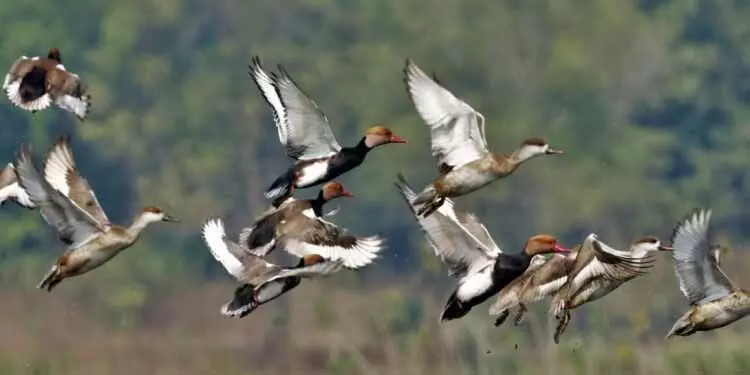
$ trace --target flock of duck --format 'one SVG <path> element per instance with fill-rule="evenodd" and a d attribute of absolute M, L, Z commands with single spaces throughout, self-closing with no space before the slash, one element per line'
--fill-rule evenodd
<path fill-rule="evenodd" d="M 722 327 L 750 314 L 750 294 L 734 285 L 720 268 L 718 246 L 709 241 L 710 210 L 696 209 L 676 224 L 670 247 L 655 237 L 638 238 L 627 250 L 614 249 L 592 234 L 570 250 L 549 233 L 529 237 L 520 253 L 510 254 L 501 250 L 476 215 L 455 210 L 453 200 L 512 174 L 522 163 L 538 156 L 564 154 L 540 138 L 525 139 L 518 149 L 506 155 L 488 151 L 483 116 L 408 59 L 403 73 L 406 89 L 415 109 L 430 130 L 432 154 L 437 158 L 438 176 L 421 191 L 414 191 L 401 174 L 395 184 L 437 255 L 458 281 L 440 317 L 441 321 L 461 318 L 477 305 L 498 294 L 489 311 L 498 327 L 516 307 L 514 321 L 517 326 L 531 303 L 551 296 L 551 312 L 559 322 L 554 337 L 556 343 L 570 321 L 572 309 L 603 297 L 627 281 L 646 274 L 655 262 L 655 253 L 670 251 L 681 291 L 690 303 L 690 309 L 676 322 L 666 337 L 683 336 Z M 382 145 L 407 142 L 384 126 L 370 127 L 354 147 L 340 147 L 323 112 L 298 86 L 281 65 L 277 72 L 267 73 L 256 56 L 248 71 L 272 113 L 280 140 L 293 164 L 276 178 L 264 194 L 272 205 L 240 233 L 236 242 L 227 237 L 221 218 L 207 219 L 201 232 L 211 255 L 238 281 L 232 300 L 221 307 L 222 314 L 241 318 L 299 285 L 302 279 L 331 275 L 343 269 L 358 269 L 372 264 L 384 248 L 385 240 L 378 236 L 358 237 L 346 234 L 346 230 L 326 220 L 339 210 L 324 212 L 324 204 L 337 198 L 353 196 L 335 178 L 360 165 L 371 150 Z M 68 136 L 62 136 L 45 155 L 42 169 L 37 167 L 29 145 L 23 145 L 15 160 L 0 173 L 0 203 L 10 200 L 30 209 L 38 209 L 46 223 L 55 229 L 66 249 L 37 286 L 50 291 L 64 279 L 84 274 L 104 264 L 137 241 L 141 232 L 151 223 L 179 221 L 156 207 L 144 207 L 128 228 L 110 223 L 88 182 L 77 171 Z M 62 63 L 59 50 L 53 47 L 46 57 L 22 57 L 13 64 L 2 86 L 11 103 L 32 113 L 55 105 L 84 119 L 89 112 L 90 98 L 78 75 L 68 71 Z M 266 260 L 266 255 L 279 248 L 300 258 L 294 266 L 275 265 Z M 295 190 L 323 185 L 315 199 L 300 200 L 293 198 Z"/>

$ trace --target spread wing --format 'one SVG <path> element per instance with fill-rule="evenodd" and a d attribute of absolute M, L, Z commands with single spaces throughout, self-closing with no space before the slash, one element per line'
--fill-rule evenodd
<path fill-rule="evenodd" d="M 59 92 L 55 99 L 55 104 L 59 107 L 67 111 L 74 113 L 79 119 L 84 120 L 90 111 L 90 106 L 91 96 L 85 92 L 84 88 L 79 76 L 73 73 L 67 72 L 64 67 L 60 64 L 57 70 L 53 71 L 59 81 Z"/>
<path fill-rule="evenodd" d="M 213 256 L 226 270 L 231 275 L 239 281 L 247 281 L 250 273 L 261 273 L 257 270 L 269 270 L 278 267 L 267 262 L 262 258 L 246 251 L 239 245 L 233 242 L 226 237 L 224 226 L 221 219 L 211 219 L 204 224 L 202 232 L 204 240 Z"/>
<path fill-rule="evenodd" d="M 87 242 L 96 235 L 104 230 L 100 223 L 73 201 L 55 189 L 43 178 L 31 159 L 28 147 L 24 147 L 15 163 L 16 170 L 20 185 L 28 194 L 32 202 L 38 206 L 41 214 L 47 223 L 56 229 L 61 240 L 72 248 L 76 248 Z"/>
<path fill-rule="evenodd" d="M 702 304 L 730 294 L 735 288 L 718 265 L 717 258 L 711 254 L 708 239 L 709 224 L 712 210 L 695 210 L 680 222 L 673 234 L 672 243 L 676 274 L 679 281 L 680 290 L 691 304 Z"/>
<path fill-rule="evenodd" d="M 34 208 L 35 206 L 26 192 L 18 183 L 15 171 L 12 163 L 9 163 L 0 173 L 0 206 L 7 200 L 12 200 L 24 207 L 29 208 Z"/>
<path fill-rule="evenodd" d="M 33 100 L 28 101 L 23 98 L 21 94 L 20 87 L 23 77 L 33 69 L 40 61 L 40 57 L 34 57 L 30 58 L 23 56 L 15 61 L 13 65 L 5 77 L 3 85 L 3 90 L 10 101 L 15 105 L 25 110 L 34 112 L 48 108 L 52 104 L 52 100 L 49 94 L 45 93 Z"/>
<path fill-rule="evenodd" d="M 456 217 L 453 207 L 453 203 L 450 199 L 446 199 L 444 204 L 433 214 L 425 217 L 416 214 L 417 210 L 411 203 L 415 195 L 414 191 L 407 184 L 403 177 L 399 174 L 399 180 L 396 185 L 425 234 L 427 240 L 434 250 L 436 255 L 449 267 L 451 275 L 461 278 L 472 272 L 493 263 L 501 252 L 490 238 L 494 250 L 486 251 L 484 246 L 463 225 Z M 480 229 L 477 225 L 481 226 L 481 231 L 489 237 L 481 223 L 476 221 L 471 225 L 476 229 Z"/>
<path fill-rule="evenodd" d="M 53 146 L 47 154 L 44 165 L 44 177 L 52 187 L 73 201 L 80 207 L 87 211 L 100 225 L 108 225 L 110 222 L 97 199 L 93 191 L 86 180 L 78 173 L 70 146 L 70 138 L 66 136 L 60 138 Z"/>
<path fill-rule="evenodd" d="M 629 252 L 618 250 L 611 247 L 598 240 L 595 234 L 591 234 L 586 239 L 581 246 L 574 269 L 568 280 L 570 294 L 574 293 L 591 280 L 596 279 L 603 279 L 611 281 L 623 281 L 647 273 L 649 269 L 653 266 L 653 256 L 648 256 L 640 259 L 632 257 Z M 578 262 L 586 262 L 584 265 Z"/>
<path fill-rule="evenodd" d="M 404 71 L 406 84 L 408 93 L 418 113 L 429 127 L 431 132 L 432 153 L 437 159 L 438 165 L 441 171 L 447 171 L 483 157 L 488 152 L 487 148 L 484 129 L 484 117 L 470 106 L 456 97 L 449 91 L 429 77 L 415 64 L 411 60 L 407 60 Z"/>
<path fill-rule="evenodd" d="M 372 263 L 382 249 L 384 240 L 377 236 L 363 237 L 357 237 L 345 234 L 344 230 L 332 223 L 326 221 L 321 218 L 313 218 L 301 214 L 281 222 L 277 231 L 276 246 L 282 246 L 288 253 L 301 257 L 316 254 L 328 260 L 341 260 L 344 266 L 351 269 L 361 268 Z"/>
<path fill-rule="evenodd" d="M 316 103 L 307 96 L 296 84 L 291 77 L 283 68 L 279 67 L 280 74 L 270 76 L 262 69 L 259 59 L 256 57 L 250 66 L 250 74 L 261 92 L 273 113 L 280 141 L 287 148 L 287 153 L 291 158 L 303 160 L 314 159 L 331 156 L 341 150 L 340 146 L 334 136 L 327 119 Z"/>

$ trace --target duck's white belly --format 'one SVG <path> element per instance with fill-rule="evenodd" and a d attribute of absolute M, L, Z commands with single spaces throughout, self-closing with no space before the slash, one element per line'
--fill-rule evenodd
<path fill-rule="evenodd" d="M 493 285 L 492 274 L 493 266 L 488 266 L 479 272 L 465 277 L 461 279 L 456 294 L 457 298 L 461 301 L 468 301 L 480 295 L 488 290 Z"/>
<path fill-rule="evenodd" d="M 315 184 L 321 181 L 326 175 L 328 171 L 329 164 L 327 159 L 322 159 L 324 160 L 317 161 L 307 165 L 300 170 L 299 175 L 296 181 L 296 186 L 300 188 L 304 188 Z"/>

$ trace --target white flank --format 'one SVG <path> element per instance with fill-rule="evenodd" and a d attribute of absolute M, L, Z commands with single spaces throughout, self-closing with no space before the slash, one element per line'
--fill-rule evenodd
<path fill-rule="evenodd" d="M 383 240 L 376 236 L 362 238 L 358 238 L 355 245 L 349 248 L 338 246 L 328 246 L 316 245 L 291 239 L 286 242 L 286 250 L 291 253 L 300 257 L 307 255 L 317 254 L 325 259 L 334 260 L 341 260 L 345 268 L 356 269 L 371 264 L 383 247 Z"/>
<path fill-rule="evenodd" d="M 203 237 L 211 253 L 218 262 L 222 264 L 227 271 L 233 276 L 238 279 L 242 277 L 244 267 L 240 261 L 231 254 L 225 241 L 225 232 L 223 224 L 219 218 L 207 221 L 203 228 Z"/>
<path fill-rule="evenodd" d="M 4 77 L 3 90 L 5 90 L 7 93 L 8 87 L 11 82 L 12 77 L 11 74 L 6 74 L 5 79 Z"/>
<path fill-rule="evenodd" d="M 83 119 L 85 118 L 88 112 L 89 104 L 89 97 L 87 96 L 80 98 L 68 95 L 64 95 L 57 98 L 55 102 L 57 106 L 67 111 L 74 113 L 78 118 Z"/>
<path fill-rule="evenodd" d="M 21 97 L 19 90 L 21 82 L 20 78 L 4 86 L 7 96 L 12 103 L 19 107 L 28 111 L 39 111 L 48 108 L 52 103 L 51 98 L 46 93 L 40 97 L 30 102 L 24 102 Z"/>
<path fill-rule="evenodd" d="M 62 64 L 58 64 L 57 63 L 56 68 L 63 71 L 66 71 L 66 69 L 64 65 Z"/>
<path fill-rule="evenodd" d="M 314 219 L 318 218 L 317 217 L 313 209 L 312 208 L 308 208 L 303 211 L 302 214 L 310 218 Z"/>
<path fill-rule="evenodd" d="M 297 180 L 296 186 L 300 188 L 304 188 L 312 185 L 320 181 L 326 174 L 329 166 L 328 159 L 324 159 L 310 164 L 306 166 L 300 171 L 300 175 Z"/>
<path fill-rule="evenodd" d="M 5 200 L 10 199 L 14 200 L 23 206 L 28 208 L 32 208 L 36 206 L 31 200 L 26 191 L 16 182 L 15 182 L 0 189 L 0 203 L 3 203 Z"/>
<path fill-rule="evenodd" d="M 461 281 L 456 292 L 457 298 L 461 301 L 468 301 L 487 291 L 492 286 L 492 267 L 488 267 L 477 273 L 472 274 Z"/>

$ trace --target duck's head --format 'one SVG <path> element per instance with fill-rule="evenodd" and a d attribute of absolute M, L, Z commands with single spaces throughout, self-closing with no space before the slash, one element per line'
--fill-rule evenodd
<path fill-rule="evenodd" d="M 373 148 L 382 145 L 392 143 L 406 143 L 406 140 L 399 136 L 394 134 L 389 128 L 380 125 L 371 127 L 365 132 L 364 139 L 365 145 L 369 148 Z"/>
<path fill-rule="evenodd" d="M 631 247 L 631 253 L 636 256 L 640 256 L 645 255 L 652 252 L 661 251 L 671 251 L 674 249 L 672 247 L 664 244 L 656 237 L 652 236 L 646 236 L 639 239 L 634 242 Z"/>
<path fill-rule="evenodd" d="M 550 146 L 544 139 L 538 138 L 530 138 L 523 141 L 516 154 L 517 157 L 521 160 L 527 160 L 536 156 L 543 155 L 559 155 L 564 154 L 564 150 L 557 149 Z"/>
<path fill-rule="evenodd" d="M 570 253 L 569 249 L 561 245 L 554 236 L 546 234 L 539 234 L 529 238 L 527 242 L 524 250 L 527 255 L 532 256 L 537 254 L 556 253 L 560 253 L 565 254 Z"/>
<path fill-rule="evenodd" d="M 54 60 L 58 62 L 59 63 L 61 63 L 61 57 L 60 52 L 58 48 L 51 48 L 48 52 L 48 59 Z"/>
<path fill-rule="evenodd" d="M 180 220 L 171 216 L 170 216 L 157 207 L 151 206 L 142 208 L 140 215 L 141 219 L 147 222 L 157 222 L 161 221 L 170 222 L 179 222 Z"/>
<path fill-rule="evenodd" d="M 322 197 L 325 201 L 329 201 L 336 198 L 343 197 L 353 197 L 353 194 L 345 189 L 342 184 L 338 182 L 333 181 L 327 183 L 322 187 L 321 191 Z"/>

